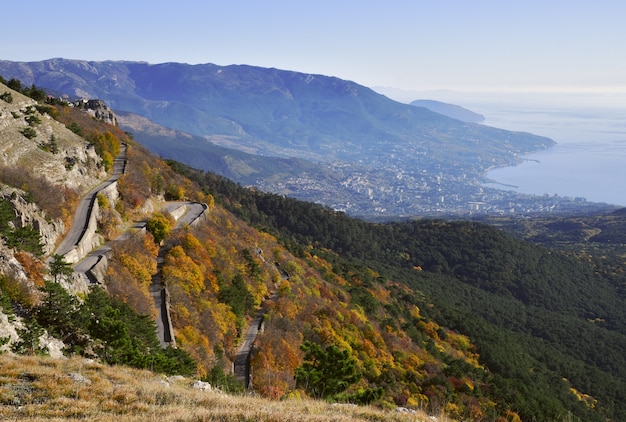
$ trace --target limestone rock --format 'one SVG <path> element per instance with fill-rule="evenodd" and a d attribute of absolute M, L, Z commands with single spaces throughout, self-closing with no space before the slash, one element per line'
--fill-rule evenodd
<path fill-rule="evenodd" d="M 207 382 L 205 382 L 198 380 L 193 383 L 192 382 L 191 388 L 196 389 L 203 391 L 211 390 L 211 385 Z"/>

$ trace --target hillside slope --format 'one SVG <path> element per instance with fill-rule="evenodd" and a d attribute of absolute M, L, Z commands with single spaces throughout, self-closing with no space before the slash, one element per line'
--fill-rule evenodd
<path fill-rule="evenodd" d="M 447 116 L 459 120 L 471 123 L 480 123 L 485 120 L 484 116 L 459 106 L 455 105 L 432 100 L 416 100 L 409 103 L 412 105 L 426 108 L 430 110 Z"/>
<path fill-rule="evenodd" d="M 626 318 L 620 289 L 579 260 L 525 243 L 478 223 L 429 220 L 383 224 L 366 223 L 321 206 L 247 189 L 226 179 L 157 158 L 120 131 L 68 106 L 56 105 L 49 112 L 91 141 L 108 141 L 95 148 L 104 163 L 123 139 L 128 145 L 126 171 L 119 181 L 119 200 L 100 199 L 99 231 L 109 240 L 138 221 L 148 221 L 151 229 L 113 244 L 109 267 L 81 302 L 53 282 L 68 275 L 45 262 L 46 253 L 36 247 L 38 228 L 15 218 L 14 199 L 30 197 L 2 178 L 3 188 L 17 192 L 1 202 L 2 257 L 21 273 L 1 271 L 0 319 L 14 331 L 1 334 L 4 351 L 23 354 L 43 353 L 56 343 L 56 352 L 92 358 L 111 364 L 150 368 L 158 372 L 198 377 L 230 391 L 243 391 L 230 372 L 248 328 L 261 306 L 266 311 L 263 326 L 250 355 L 253 390 L 266 397 L 285 400 L 307 397 L 392 408 L 424 409 L 460 420 L 558 420 L 570 416 L 586 421 L 621 420 L 626 414 L 626 362 L 621 352 L 626 344 Z M 157 270 L 166 286 L 177 349 L 161 349 L 154 325 L 154 302 L 148 286 Z M 172 221 L 163 210 L 166 202 L 183 200 L 205 203 L 209 211 L 202 223 L 171 232 Z M 15 399 L 57 403 L 26 375 L 27 395 L 7 384 L 0 386 L 2 405 L 19 406 Z M 17 228 L 27 228 L 34 243 L 14 243 Z M 158 245 L 165 238 L 170 248 L 157 266 Z M 76 404 L 76 394 L 62 397 L 62 408 Z"/>
<path fill-rule="evenodd" d="M 308 319 L 312 330 L 347 338 L 341 333 L 346 329 L 354 330 L 367 321 L 360 308 L 349 304 L 349 293 L 338 285 L 333 288 L 315 269 L 292 255 L 271 236 L 256 231 L 212 203 L 211 197 L 201 192 L 199 187 L 175 174 L 161 161 L 128 138 L 122 138 L 128 145 L 126 170 L 119 180 L 119 202 L 106 204 L 110 199 L 100 197 L 99 230 L 109 240 L 136 219 L 160 221 L 167 226 L 168 219 L 156 211 L 162 201 L 188 199 L 209 202 L 211 213 L 204 223 L 171 233 L 169 250 L 160 269 L 156 264 L 157 250 L 152 231 L 112 242 L 108 267 L 100 284 L 95 284 L 79 300 L 63 288 L 59 282 L 69 283 L 71 269 L 56 257 L 45 261 L 55 244 L 46 244 L 39 232 L 40 227 L 17 221 L 13 214 L 13 200 L 2 199 L 2 261 L 13 263 L 0 271 L 0 337 L 4 353 L 82 356 L 110 364 L 123 364 L 170 374 L 182 374 L 200 377 L 234 392 L 241 389 L 228 372 L 235 357 L 233 353 L 259 305 L 263 302 L 273 317 L 286 308 L 291 314 L 302 306 L 310 312 L 321 306 L 355 322 L 342 327 L 320 314 Z M 298 346 L 305 338 L 292 328 L 286 335 L 264 335 L 265 340 L 276 339 L 279 343 L 261 348 L 266 363 L 255 372 L 255 389 L 274 399 L 291 392 L 297 397 L 309 394 L 316 398 L 330 398 L 336 393 L 345 393 L 337 398 L 343 401 L 394 403 L 391 393 L 373 383 L 372 377 L 384 363 L 376 359 L 379 352 L 391 359 L 391 351 L 401 347 L 382 341 L 376 325 L 367 329 L 368 336 L 378 344 L 378 353 L 361 332 L 353 332 L 351 342 L 340 344 L 360 371 L 350 376 L 354 384 L 333 390 L 332 396 L 319 396 L 294 383 L 293 372 L 302 361 L 303 355 Z M 60 414 L 66 414 L 79 403 L 62 388 L 50 390 L 45 383 L 59 375 L 42 375 L 33 365 L 25 379 L 14 379 L 24 389 L 16 388 L 12 381 L 0 386 L 0 398 L 9 415 L 32 416 L 55 407 Z M 157 270 L 168 287 L 178 349 L 160 349 L 155 335 L 154 308 L 147 283 Z M 106 138 L 114 148 L 122 135 L 117 128 L 96 122 L 81 111 L 62 105 L 55 105 L 45 110 L 91 140 Z M 447 341 L 441 341 L 453 359 L 474 361 L 473 355 Z M 14 231 L 24 227 L 32 234 L 33 244 L 13 243 Z M 20 198 L 30 195 L 11 186 L 12 181 L 2 177 L 3 188 L 18 193 L 12 196 Z M 363 341 L 370 345 L 367 355 L 359 356 L 353 346 Z M 289 362 L 268 361 L 269 356 L 282 356 L 286 346 L 289 350 Z M 408 396 L 401 402 L 417 408 L 417 398 Z M 84 409 L 84 414 L 107 413 L 112 409 Z M 313 337 L 325 346 L 335 345 L 330 338 Z M 147 415 L 146 410 L 127 409 L 132 419 L 136 413 Z M 413 351 L 424 358 L 431 354 L 414 346 Z M 285 343 L 288 336 L 301 338 L 297 343 Z M 88 397 L 90 383 L 86 385 L 81 395 Z M 16 138 L 16 145 L 32 141 Z M 386 334 L 391 340 L 404 334 Z M 277 291 L 272 299 L 266 299 L 270 291 Z M 290 307 L 299 296 L 297 308 Z M 335 328 L 323 327 L 331 321 Z M 62 378 L 71 384 L 73 378 Z M 274 263 L 281 262 L 283 271 Z"/>
<path fill-rule="evenodd" d="M 199 175 L 187 170 L 185 174 L 201 181 L 232 211 L 258 225 L 278 230 L 290 245 L 311 258 L 310 263 L 322 257 L 335 268 L 357 268 L 364 265 L 376 271 L 377 280 L 391 280 L 409 287 L 411 291 L 395 291 L 391 296 L 417 305 L 423 314 L 446 326 L 453 327 L 471 338 L 481 356 L 480 360 L 490 371 L 490 391 L 497 391 L 527 419 L 552 420 L 562 406 L 586 421 L 622 417 L 626 376 L 623 370 L 626 364 L 620 351 L 626 346 L 623 285 L 601 275 L 584 260 L 580 261 L 553 251 L 517 241 L 492 228 L 475 223 L 432 221 L 428 220 L 395 224 L 371 224 L 356 220 L 324 208 L 258 192 L 245 191 L 213 175 Z M 361 304 L 372 314 L 382 304 L 386 310 L 396 309 L 375 296 L 374 302 L 360 295 Z M 410 318 L 397 324 L 417 338 Z M 335 250 L 342 258 L 336 256 L 328 250 Z M 352 278 L 355 270 L 346 270 Z"/>

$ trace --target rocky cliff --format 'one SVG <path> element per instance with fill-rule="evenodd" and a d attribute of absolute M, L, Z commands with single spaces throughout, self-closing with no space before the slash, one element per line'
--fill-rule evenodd
<path fill-rule="evenodd" d="M 0 168 L 15 167 L 29 171 L 32 175 L 45 177 L 51 183 L 81 192 L 85 191 L 106 176 L 94 148 L 83 139 L 52 118 L 33 100 L 0 84 L 0 141 Z"/>
<path fill-rule="evenodd" d="M 0 243 L 0 275 L 25 291 L 36 292 L 37 286 L 32 273 L 34 266 L 46 265 L 42 261 L 52 255 L 71 222 L 70 203 L 100 183 L 107 175 L 104 166 L 93 145 L 51 117 L 55 109 L 41 104 L 0 83 L 0 202 L 3 206 L 2 225 L 2 239 Z M 35 233 L 41 246 L 40 257 L 31 257 L 12 248 L 7 238 L 12 237 L 13 243 L 26 241 L 20 235 L 20 229 L 27 229 L 29 234 Z M 0 338 L 16 338 L 15 330 L 22 325 L 19 318 L 10 321 L 0 310 Z M 86 102 L 87 111 L 101 120 L 115 122 L 115 117 L 101 101 Z M 60 348 L 48 345 L 51 352 Z"/>

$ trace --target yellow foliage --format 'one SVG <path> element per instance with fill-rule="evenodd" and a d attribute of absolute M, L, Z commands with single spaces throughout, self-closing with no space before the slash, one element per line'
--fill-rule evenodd
<path fill-rule="evenodd" d="M 292 293 L 291 284 L 288 280 L 282 280 L 280 283 L 278 290 L 279 295 L 284 296 L 288 296 Z"/>
<path fill-rule="evenodd" d="M 215 324 L 219 330 L 222 335 L 235 330 L 236 317 L 229 306 L 223 303 L 215 303 L 209 310 L 213 319 Z"/>
<path fill-rule="evenodd" d="M 379 285 L 375 285 L 377 286 L 367 290 L 373 295 L 373 297 L 377 299 L 379 303 L 384 304 L 388 304 L 390 299 L 390 294 L 389 290 L 386 289 Z"/>
<path fill-rule="evenodd" d="M 413 305 L 410 309 L 410 313 L 412 317 L 417 318 L 421 318 L 420 311 L 420 309 L 415 305 Z"/>
<path fill-rule="evenodd" d="M 449 416 L 454 418 L 457 419 L 461 418 L 463 411 L 463 407 L 455 403 L 449 402 L 445 405 L 444 410 L 444 412 Z"/>
<path fill-rule="evenodd" d="M 470 349 L 471 344 L 470 340 L 467 336 L 449 331 L 447 334 L 446 340 L 458 349 L 465 351 Z"/>
<path fill-rule="evenodd" d="M 149 268 L 147 268 L 143 265 L 134 257 L 126 254 L 122 254 L 119 258 L 121 263 L 133 276 L 141 284 L 145 286 L 149 285 L 151 282 L 152 275 L 149 270 Z"/>
<path fill-rule="evenodd" d="M 191 318 L 190 312 L 188 308 L 179 303 L 172 304 L 171 313 L 172 318 L 175 320 L 176 325 L 187 325 L 191 323 Z"/>
<path fill-rule="evenodd" d="M 356 317 L 356 321 L 357 320 L 361 322 L 366 322 L 369 320 L 368 319 L 362 307 L 361 307 L 357 305 L 350 310 L 352 316 Z"/>
<path fill-rule="evenodd" d="M 292 373 L 299 366 L 300 362 L 300 353 L 298 346 L 285 340 L 284 338 L 281 338 L 280 342 L 281 360 L 281 369 L 285 369 Z"/>
<path fill-rule="evenodd" d="M 506 422 L 522 422 L 521 418 L 520 417 L 517 413 L 513 411 L 507 410 L 505 413 Z"/>
<path fill-rule="evenodd" d="M 571 386 L 570 391 L 573 395 L 575 395 L 578 400 L 583 402 L 588 408 L 594 409 L 597 403 L 597 399 L 596 399 L 589 395 L 584 393 L 579 392 L 579 391 L 572 387 Z"/>
<path fill-rule="evenodd" d="M 218 293 L 220 289 L 219 288 L 219 284 L 216 276 L 212 273 L 209 273 L 205 275 L 205 285 L 206 287 L 210 287 L 213 293 Z"/>
<path fill-rule="evenodd" d="M 199 332 L 196 327 L 187 325 L 176 331 L 176 340 L 179 345 L 183 346 L 187 344 L 200 344 L 204 347 L 208 348 L 209 344 L 208 339 Z"/>
<path fill-rule="evenodd" d="M 419 328 L 425 332 L 428 336 L 438 341 L 439 337 L 437 330 L 441 327 L 433 321 L 420 321 L 418 324 L 418 328 Z"/>
<path fill-rule="evenodd" d="M 170 250 L 165 259 L 162 272 L 167 283 L 175 283 L 181 286 L 187 293 L 198 294 L 204 289 L 204 278 L 202 268 L 191 259 L 180 246 L 175 246 Z"/>
<path fill-rule="evenodd" d="M 406 405 L 412 408 L 422 407 L 426 407 L 426 406 L 429 401 L 428 397 L 426 395 L 420 394 L 416 394 L 411 396 L 407 399 L 407 401 Z"/>
<path fill-rule="evenodd" d="M 275 313 L 281 316 L 290 320 L 296 320 L 299 311 L 297 305 L 291 300 L 284 298 L 279 298 L 276 302 Z"/>

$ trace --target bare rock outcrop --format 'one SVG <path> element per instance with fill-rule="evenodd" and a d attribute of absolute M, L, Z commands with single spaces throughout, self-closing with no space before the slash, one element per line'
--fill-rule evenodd
<path fill-rule="evenodd" d="M 0 94 L 10 94 L 11 101 L 0 100 L 0 167 L 15 167 L 28 170 L 33 175 L 44 177 L 52 184 L 59 185 L 81 192 L 87 191 L 89 187 L 97 185 L 98 181 L 106 177 L 106 173 L 94 148 L 83 139 L 68 129 L 61 123 L 53 119 L 47 114 L 41 112 L 37 102 L 0 84 Z"/>
<path fill-rule="evenodd" d="M 112 125 L 117 127 L 117 118 L 113 112 L 106 104 L 103 100 L 95 99 L 91 99 L 87 100 L 80 100 L 73 102 L 74 106 L 79 107 L 92 116 L 96 119 Z"/>

